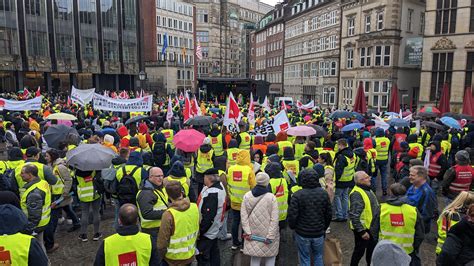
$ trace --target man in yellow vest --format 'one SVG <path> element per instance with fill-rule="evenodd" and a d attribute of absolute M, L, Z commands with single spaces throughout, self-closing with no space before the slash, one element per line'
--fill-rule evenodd
<path fill-rule="evenodd" d="M 237 157 L 240 150 L 238 147 L 238 144 L 236 140 L 235 139 L 231 139 L 229 143 L 227 151 L 226 150 L 227 156 L 227 168 L 236 165 Z"/>
<path fill-rule="evenodd" d="M 200 216 L 198 208 L 196 204 L 191 202 L 184 196 L 183 189 L 180 183 L 176 181 L 172 181 L 166 185 L 166 192 L 171 202 L 167 211 L 165 211 L 162 217 L 157 246 L 160 256 L 170 265 L 188 265 L 192 263 L 194 259 L 196 247 L 196 243 L 199 232 L 199 222 Z"/>
<path fill-rule="evenodd" d="M 406 188 L 399 183 L 394 183 L 389 188 L 391 196 L 387 199 L 386 203 L 382 203 L 380 207 L 380 216 L 375 218 L 374 222 L 379 229 L 378 238 L 379 240 L 389 240 L 393 242 L 404 249 L 407 254 L 411 256 L 412 260 L 411 265 L 421 265 L 421 261 L 417 255 L 420 246 L 424 238 L 424 228 L 423 221 L 417 208 L 403 202 L 402 197 L 404 197 L 406 193 Z"/>
<path fill-rule="evenodd" d="M 20 204 L 19 200 L 14 193 L 7 191 L 1 191 L 0 210 L 0 215 L 2 218 L 2 225 L 0 228 L 0 248 L 2 246 L 0 263 L 3 265 L 32 265 L 47 266 L 49 262 L 46 255 L 38 241 L 33 236 L 21 233 L 28 222 L 27 218 L 20 208 Z"/>
<path fill-rule="evenodd" d="M 353 230 L 355 243 L 350 265 L 359 265 L 359 261 L 363 257 L 365 252 L 367 265 L 370 265 L 371 261 L 372 253 L 377 243 L 377 240 L 379 229 L 373 221 L 374 217 L 378 217 L 380 212 L 380 208 L 375 194 L 371 190 L 371 177 L 363 171 L 359 171 L 354 174 L 355 184 L 356 184 L 350 193 L 349 197 L 350 199 L 349 205 L 350 205 L 349 215 L 350 221 L 350 228 Z"/>
<path fill-rule="evenodd" d="M 277 200 L 279 212 L 279 225 L 281 229 L 286 228 L 286 221 L 288 213 L 288 205 L 289 193 L 288 184 L 282 174 L 282 169 L 280 163 L 272 162 L 267 164 L 265 168 L 265 172 L 269 175 L 270 179 L 270 183 L 271 191 L 275 196 Z"/>
<path fill-rule="evenodd" d="M 250 148 L 252 144 L 252 139 L 249 133 L 247 132 L 246 131 L 246 126 L 244 125 L 240 125 L 240 132 L 237 136 L 237 138 L 236 138 L 239 145 L 239 149 L 250 150 Z"/>
<path fill-rule="evenodd" d="M 213 128 L 211 130 L 209 134 L 209 136 L 211 140 L 211 144 L 214 151 L 214 155 L 217 157 L 224 156 L 227 148 L 227 144 L 225 140 L 225 136 L 221 133 L 217 124 L 213 124 Z"/>
<path fill-rule="evenodd" d="M 173 142 L 174 136 L 174 129 L 173 131 L 170 127 L 170 123 L 167 121 L 166 120 L 163 124 L 163 130 L 161 130 L 161 133 L 163 133 L 166 139 L 166 143 L 171 145 L 171 146 L 174 151 L 175 147 Z"/>
<path fill-rule="evenodd" d="M 119 225 L 116 229 L 117 233 L 105 238 L 98 250 L 96 254 L 94 265 L 161 265 L 156 247 L 156 242 L 152 241 L 151 236 L 139 231 L 138 222 L 138 211 L 136 206 L 132 204 L 125 204 L 119 208 Z"/>
<path fill-rule="evenodd" d="M 21 197 L 20 204 L 21 202 L 21 208 L 28 218 L 28 223 L 25 229 L 25 231 L 33 234 L 41 245 L 44 251 L 46 251 L 44 246 L 43 237 L 44 231 L 50 220 L 51 191 L 50 186 L 46 181 L 42 180 L 38 177 L 38 169 L 36 165 L 31 164 L 27 164 L 22 167 L 21 174 L 22 179 L 25 183 L 24 188 L 25 190 Z"/>
<path fill-rule="evenodd" d="M 356 158 L 352 150 L 348 146 L 346 139 L 339 139 L 337 143 L 338 147 L 338 152 L 335 157 L 336 158 L 335 165 L 336 186 L 334 202 L 335 204 L 335 211 L 336 219 L 333 220 L 336 222 L 346 222 L 348 217 L 348 200 L 349 190 L 355 185 L 353 180 L 355 169 L 355 164 Z"/>
<path fill-rule="evenodd" d="M 376 135 L 375 140 L 376 144 L 374 148 L 375 148 L 377 152 L 376 163 L 376 173 L 372 177 L 372 187 L 375 193 L 377 186 L 377 179 L 376 181 L 377 172 L 380 171 L 381 181 L 383 193 L 383 197 L 387 195 L 387 166 L 389 153 L 390 141 L 385 135 L 385 131 L 381 128 L 377 128 L 375 134 Z"/>
<path fill-rule="evenodd" d="M 143 160 L 140 152 L 134 152 L 130 153 L 127 163 L 123 166 L 117 170 L 116 174 L 117 186 L 117 194 L 120 205 L 128 203 L 136 204 L 136 194 L 140 185 L 143 180 L 147 179 L 148 173 L 143 167 Z"/>
<path fill-rule="evenodd" d="M 232 215 L 232 229 L 231 231 L 233 244 L 231 249 L 236 250 L 242 245 L 239 239 L 240 211 L 244 194 L 252 189 L 256 184 L 255 175 L 253 171 L 253 167 L 250 160 L 250 154 L 248 150 L 241 150 L 238 155 L 236 160 L 237 164 L 229 168 L 227 172 L 227 189 L 231 203 Z"/>
<path fill-rule="evenodd" d="M 214 157 L 214 151 L 211 145 L 211 139 L 208 137 L 206 137 L 203 142 L 198 151 L 197 150 L 196 165 L 196 170 L 195 181 L 197 182 L 198 188 L 197 194 L 199 194 L 201 191 L 204 185 L 204 172 L 205 172 L 209 169 L 214 168 L 214 163 L 213 165 Z"/>
<path fill-rule="evenodd" d="M 153 242 L 156 242 L 159 229 L 161 222 L 161 218 L 164 212 L 168 207 L 168 197 L 163 186 L 163 181 L 164 175 L 162 170 L 158 167 L 154 167 L 149 170 L 149 175 L 148 179 L 144 181 L 142 186 L 137 195 L 137 206 L 139 211 L 140 221 L 142 232 L 146 233 L 152 236 Z"/>

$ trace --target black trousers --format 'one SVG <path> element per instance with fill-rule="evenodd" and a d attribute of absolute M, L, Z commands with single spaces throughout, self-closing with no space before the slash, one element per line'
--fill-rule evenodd
<path fill-rule="evenodd" d="M 219 266 L 220 264 L 220 253 L 218 245 L 218 239 L 209 239 L 203 236 L 201 236 L 196 245 L 198 250 L 199 250 L 199 255 L 196 256 L 197 261 L 199 266 Z"/>
<path fill-rule="evenodd" d="M 365 252 L 367 265 L 370 265 L 373 251 L 377 243 L 376 243 L 371 234 L 369 240 L 364 240 L 360 235 L 360 234 L 354 231 L 354 249 L 352 254 L 350 266 L 355 266 L 359 265 L 359 262 L 364 255 Z"/>

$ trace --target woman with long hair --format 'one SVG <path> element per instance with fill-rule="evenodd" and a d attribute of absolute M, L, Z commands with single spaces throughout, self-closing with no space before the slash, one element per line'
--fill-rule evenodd
<path fill-rule="evenodd" d="M 437 222 L 438 228 L 438 237 L 436 250 L 436 254 L 440 254 L 448 232 L 450 228 L 459 222 L 466 214 L 467 207 L 474 202 L 474 192 L 463 191 L 445 208 L 439 217 Z"/>

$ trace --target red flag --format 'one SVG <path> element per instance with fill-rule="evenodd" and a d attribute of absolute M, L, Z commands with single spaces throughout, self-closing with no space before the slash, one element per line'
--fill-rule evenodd
<path fill-rule="evenodd" d="M 185 105 L 183 113 L 184 121 L 185 122 L 190 118 L 192 117 L 191 110 L 191 102 L 187 93 L 186 92 Z"/>
<path fill-rule="evenodd" d="M 111 97 L 115 99 L 117 98 L 117 94 L 115 91 L 111 93 Z"/>
<path fill-rule="evenodd" d="M 179 96 L 179 100 L 182 101 L 184 101 L 185 100 L 182 92 L 181 92 Z"/>
<path fill-rule="evenodd" d="M 281 106 L 280 110 L 286 110 L 287 108 L 287 107 L 284 101 L 281 101 Z"/>
<path fill-rule="evenodd" d="M 36 97 L 42 96 L 41 95 L 41 89 L 39 85 L 36 91 L 35 96 Z"/>
<path fill-rule="evenodd" d="M 70 96 L 68 96 L 67 101 L 67 106 L 70 106 L 71 104 L 71 100 Z"/>
<path fill-rule="evenodd" d="M 22 97 L 25 99 L 29 98 L 31 94 L 30 93 L 27 88 L 24 88 Z"/>
<path fill-rule="evenodd" d="M 240 122 L 241 116 L 240 110 L 238 104 L 233 97 L 232 92 L 229 97 L 228 110 L 229 115 L 228 116 L 229 119 L 234 119 L 238 122 Z"/>

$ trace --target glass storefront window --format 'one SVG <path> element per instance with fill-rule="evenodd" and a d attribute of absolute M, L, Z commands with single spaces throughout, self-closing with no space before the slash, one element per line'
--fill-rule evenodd
<path fill-rule="evenodd" d="M 96 7 L 96 0 L 79 0 L 79 14 L 80 28 L 81 50 L 81 55 L 83 60 L 92 61 L 98 59 L 98 55 L 97 28 L 96 24 L 97 24 L 96 18 L 97 14 Z"/>

